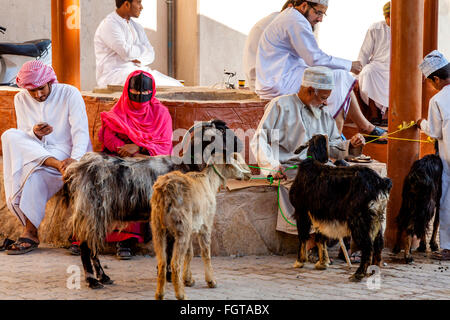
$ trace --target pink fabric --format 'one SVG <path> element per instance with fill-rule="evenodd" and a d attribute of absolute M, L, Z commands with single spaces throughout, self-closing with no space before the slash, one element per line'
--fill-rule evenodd
<path fill-rule="evenodd" d="M 118 242 L 130 239 L 131 238 L 137 238 L 139 243 L 143 243 L 144 242 L 142 227 L 143 229 L 143 223 L 137 222 L 135 223 L 131 223 L 124 229 L 120 232 L 115 231 L 107 235 L 106 241 L 109 242 Z"/>
<path fill-rule="evenodd" d="M 169 111 L 159 100 L 155 98 L 155 81 L 151 74 L 138 70 L 131 73 L 126 80 L 123 92 L 119 100 L 110 112 L 101 112 L 102 127 L 99 132 L 99 138 L 105 149 L 105 128 L 111 129 L 114 133 L 126 135 L 135 144 L 148 150 L 150 155 L 154 156 L 159 155 L 169 155 L 172 151 L 172 120 Z M 139 74 L 142 73 L 152 78 L 153 88 L 152 98 L 149 102 L 141 103 L 132 102 L 128 97 L 128 88 L 130 78 Z M 109 150 L 114 153 L 117 149 Z"/>
<path fill-rule="evenodd" d="M 55 73 L 52 67 L 46 65 L 38 60 L 34 60 L 25 63 L 20 70 L 16 78 L 16 82 L 19 87 L 30 90 L 38 88 L 50 82 L 50 83 L 57 82 L 57 78 Z"/>

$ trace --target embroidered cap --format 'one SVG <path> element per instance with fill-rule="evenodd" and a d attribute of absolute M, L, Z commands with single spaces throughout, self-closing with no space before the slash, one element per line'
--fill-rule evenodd
<path fill-rule="evenodd" d="M 389 16 L 390 14 L 391 7 L 391 3 L 390 1 L 386 3 L 383 7 L 383 12 L 384 16 Z"/>
<path fill-rule="evenodd" d="M 327 67 L 319 66 L 314 67 L 310 67 L 305 70 L 303 75 L 302 86 L 307 87 L 311 87 L 316 89 L 327 90 L 332 90 L 334 87 L 334 82 L 333 71 Z"/>
<path fill-rule="evenodd" d="M 427 78 L 433 73 L 449 64 L 448 60 L 444 57 L 444 55 L 437 50 L 434 50 L 425 57 L 423 62 L 419 65 L 419 67 L 422 72 Z"/>
<path fill-rule="evenodd" d="M 323 5 L 328 7 L 328 4 L 329 0 L 309 0 L 307 1 Z"/>

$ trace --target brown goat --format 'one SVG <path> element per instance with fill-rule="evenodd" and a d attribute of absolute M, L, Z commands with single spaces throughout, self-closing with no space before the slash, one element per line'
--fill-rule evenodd
<path fill-rule="evenodd" d="M 184 286 L 192 286 L 195 282 L 192 278 L 190 267 L 190 262 L 193 256 L 192 235 L 197 234 L 205 267 L 205 280 L 210 288 L 216 287 L 216 281 L 213 274 L 210 252 L 211 234 L 216 208 L 216 196 L 221 184 L 225 185 L 226 179 L 231 178 L 248 180 L 252 176 L 249 169 L 241 155 L 233 152 L 225 165 L 223 161 L 223 155 L 217 154 L 211 158 L 207 167 L 201 172 L 189 172 L 184 174 L 179 171 L 174 171 L 159 177 L 154 184 L 151 200 L 152 213 L 151 218 L 151 224 L 154 247 L 158 262 L 158 277 L 155 297 L 158 301 L 164 298 L 167 266 L 166 258 L 167 234 L 171 235 L 175 240 L 173 247 L 173 254 L 171 262 L 172 276 L 172 281 L 177 299 L 185 299 Z M 181 266 L 184 262 L 183 281 L 181 281 Z"/>

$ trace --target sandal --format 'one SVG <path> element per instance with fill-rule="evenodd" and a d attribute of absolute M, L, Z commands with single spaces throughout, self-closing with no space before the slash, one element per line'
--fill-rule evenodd
<path fill-rule="evenodd" d="M 355 263 L 356 264 L 361 262 L 361 252 L 359 251 L 355 252 L 353 252 L 350 257 L 350 259 L 351 263 Z"/>
<path fill-rule="evenodd" d="M 8 249 L 9 249 L 9 248 L 14 242 L 14 241 L 8 238 L 6 238 L 3 243 L 0 247 L 0 251 L 4 251 Z"/>
<path fill-rule="evenodd" d="M 9 255 L 19 255 L 27 253 L 34 250 L 38 247 L 39 243 L 27 238 L 22 238 L 22 237 L 17 240 L 17 241 L 10 245 L 6 252 Z M 30 246 L 24 246 L 25 243 L 30 244 Z"/>
<path fill-rule="evenodd" d="M 118 247 L 117 250 L 116 257 L 120 260 L 130 260 L 132 257 L 132 252 L 130 248 L 122 247 Z"/>
<path fill-rule="evenodd" d="M 371 133 L 368 135 L 372 136 L 376 136 L 381 137 L 387 131 L 379 127 L 375 126 L 375 127 Z M 377 138 L 372 137 L 368 137 L 368 138 L 366 141 L 366 143 L 371 143 L 369 142 L 380 144 L 387 144 L 387 140 L 381 140 Z M 378 140 L 375 140 L 376 139 Z"/>
<path fill-rule="evenodd" d="M 440 252 L 436 252 L 432 254 L 431 258 L 436 260 L 445 261 L 450 261 L 450 250 L 446 249 L 445 249 Z"/>

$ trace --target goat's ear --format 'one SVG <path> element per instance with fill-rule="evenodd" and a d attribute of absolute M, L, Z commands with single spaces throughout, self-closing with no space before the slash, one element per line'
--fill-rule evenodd
<path fill-rule="evenodd" d="M 293 152 L 296 154 L 300 154 L 303 150 L 308 148 L 309 147 L 309 143 L 307 143 L 303 145 L 298 148 Z"/>
<path fill-rule="evenodd" d="M 246 164 L 245 160 L 240 153 L 235 152 L 231 154 L 229 159 L 229 163 L 233 166 L 238 170 L 246 174 L 247 174 L 251 173 L 250 169 L 249 169 L 247 164 Z"/>

